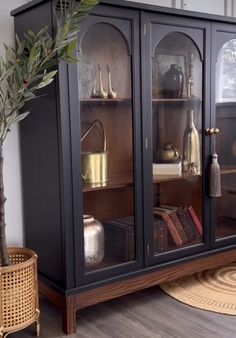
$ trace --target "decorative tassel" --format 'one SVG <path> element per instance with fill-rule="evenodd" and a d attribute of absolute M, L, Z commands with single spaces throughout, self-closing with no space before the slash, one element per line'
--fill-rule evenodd
<path fill-rule="evenodd" d="M 212 162 L 210 166 L 210 175 L 209 180 L 210 178 L 209 187 L 209 193 L 210 197 L 220 197 L 221 195 L 221 184 L 220 167 L 218 161 L 218 156 L 215 152 L 213 155 L 212 153 Z"/>

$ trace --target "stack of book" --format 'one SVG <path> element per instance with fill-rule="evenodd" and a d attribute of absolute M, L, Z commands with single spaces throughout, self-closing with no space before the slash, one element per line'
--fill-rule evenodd
<path fill-rule="evenodd" d="M 120 260 L 125 262 L 130 261 L 135 259 L 135 252 L 134 247 L 135 249 L 134 230 L 134 216 L 128 216 L 120 218 L 113 219 L 103 222 L 104 231 L 105 235 L 105 253 L 107 257 L 112 257 Z"/>
<path fill-rule="evenodd" d="M 187 243 L 193 243 L 201 239 L 203 234 L 202 226 L 200 221 L 195 212 L 192 206 L 181 206 L 161 205 L 160 207 L 156 207 L 153 209 L 154 217 L 154 226 L 155 224 L 155 220 L 158 219 L 165 223 L 164 227 L 166 227 L 168 234 L 177 247 L 181 247 Z M 168 245 L 168 240 L 167 238 L 165 246 L 161 243 L 161 247 L 167 247 Z M 156 239 L 162 241 L 162 237 L 161 239 Z M 160 245 L 157 246 L 160 247 Z"/>
<path fill-rule="evenodd" d="M 153 163 L 153 175 L 168 175 L 181 176 L 182 170 L 182 162 L 180 161 L 176 162 L 170 163 Z"/>
<path fill-rule="evenodd" d="M 154 216 L 154 252 L 163 252 L 167 251 L 168 247 L 168 234 L 167 225 L 165 221 L 161 218 L 155 215 Z"/>

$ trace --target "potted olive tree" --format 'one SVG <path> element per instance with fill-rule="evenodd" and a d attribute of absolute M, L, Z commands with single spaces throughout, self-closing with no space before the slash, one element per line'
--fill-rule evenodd
<path fill-rule="evenodd" d="M 16 49 L 5 45 L 5 57 L 0 59 L 0 337 L 5 336 L 12 332 L 19 330 L 35 322 L 37 323 L 37 335 L 39 335 L 39 314 L 37 280 L 37 255 L 32 251 L 25 248 L 7 248 L 5 228 L 5 202 L 3 172 L 3 145 L 12 125 L 24 119 L 30 114 L 30 110 L 25 110 L 25 103 L 33 99 L 39 99 L 39 89 L 49 85 L 57 74 L 57 66 L 60 61 L 69 63 L 78 61 L 74 55 L 80 22 L 88 13 L 91 8 L 97 4 L 98 0 L 83 0 L 79 2 L 75 0 L 61 0 L 61 8 L 56 14 L 57 30 L 54 38 L 47 33 L 47 28 L 43 28 L 37 32 L 29 30 L 25 32 L 23 41 L 16 37 Z"/>

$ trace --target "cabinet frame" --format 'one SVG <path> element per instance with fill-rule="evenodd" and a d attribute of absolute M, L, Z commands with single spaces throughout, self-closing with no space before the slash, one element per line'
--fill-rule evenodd
<path fill-rule="evenodd" d="M 211 67 L 212 71 L 211 76 L 212 85 L 211 90 L 211 119 L 210 126 L 217 127 L 216 116 L 216 63 L 218 54 L 223 46 L 226 42 L 232 39 L 236 39 L 236 29 L 235 25 L 224 23 L 226 24 L 215 22 L 212 25 L 212 48 L 211 52 L 212 54 Z M 211 227 L 210 231 L 211 235 L 211 247 L 215 248 L 219 248 L 225 246 L 234 245 L 236 241 L 236 234 L 231 236 L 219 238 L 218 240 L 216 237 L 216 225 L 217 221 L 216 218 L 216 208 L 214 199 L 211 199 L 211 213 L 210 211 L 211 219 Z M 211 137 L 211 142 L 210 146 L 211 150 L 211 155 L 214 151 L 214 143 Z M 221 137 L 221 134 L 220 134 L 215 137 Z M 219 160 L 220 163 L 220 157 Z"/>
<path fill-rule="evenodd" d="M 82 219 L 83 213 L 83 195 L 81 161 L 80 156 L 78 156 L 78 144 L 80 144 L 81 135 L 80 126 L 80 111 L 78 83 L 77 72 L 77 65 L 73 64 L 68 66 L 69 82 L 69 94 L 70 98 L 69 102 L 71 119 L 70 123 L 71 137 L 73 184 L 74 189 L 73 194 L 73 208 L 74 212 L 75 228 L 74 232 L 75 236 L 75 259 L 79 268 L 75 271 L 76 279 L 76 286 L 82 285 L 133 271 L 143 267 L 143 246 L 142 242 L 143 234 L 142 221 L 143 217 L 142 212 L 142 194 L 141 177 L 142 171 L 141 162 L 141 140 L 139 136 L 141 132 L 140 92 L 139 71 L 140 67 L 139 44 L 138 26 L 139 18 L 139 13 L 131 10 L 117 9 L 115 16 L 110 8 L 106 6 L 101 7 L 97 6 L 93 12 L 82 27 L 78 39 L 78 50 L 80 50 L 80 43 L 86 31 L 95 24 L 104 23 L 111 25 L 119 30 L 126 39 L 130 39 L 130 43 L 127 42 L 128 52 L 131 57 L 132 95 L 131 93 L 132 105 L 133 143 L 134 183 L 133 187 L 134 199 L 135 225 L 135 244 L 136 260 L 98 270 L 92 271 L 86 273 L 84 268 L 83 235 L 83 223 Z M 121 24 L 126 21 L 127 27 Z M 127 29 L 130 24 L 130 30 Z M 78 209 L 78 202 L 80 205 Z"/>
<path fill-rule="evenodd" d="M 145 197 L 150 196 L 151 159 L 150 148 L 146 150 L 146 140 L 150 143 L 150 121 L 146 119 L 145 111 L 151 112 L 150 61 L 147 51 L 150 46 L 147 37 L 150 32 L 150 26 L 146 24 L 151 21 L 182 27 L 186 32 L 189 28 L 202 30 L 204 42 L 202 47 L 205 61 L 203 70 L 204 78 L 203 99 L 203 128 L 210 128 L 215 120 L 212 81 L 214 74 L 213 65 L 210 61 L 214 53 L 211 47 L 215 40 L 213 29 L 218 25 L 230 33 L 234 32 L 235 19 L 130 2 L 124 1 L 102 0 L 100 5 L 93 10 L 91 16 L 96 16 L 97 20 L 105 16 L 108 21 L 114 19 L 130 20 L 136 28 L 131 34 L 135 42 L 131 45 L 137 61 L 133 65 L 133 99 L 134 104 L 133 109 L 135 121 L 134 137 L 136 148 L 135 152 L 136 184 L 136 215 L 138 221 L 138 233 L 136 247 L 138 258 L 137 262 L 128 263 L 114 269 L 86 274 L 78 266 L 83 266 L 82 204 L 78 205 L 82 195 L 82 182 L 78 179 L 81 172 L 81 166 L 78 145 L 80 141 L 80 122 L 78 108 L 78 100 L 77 65 L 59 64 L 59 77 L 45 92 L 49 95 L 38 102 L 32 103 L 34 113 L 23 122 L 21 128 L 21 137 L 23 176 L 25 199 L 26 244 L 39 254 L 39 281 L 40 291 L 59 307 L 63 315 L 63 327 L 66 333 L 70 334 L 76 331 L 76 311 L 85 307 L 184 276 L 235 261 L 236 247 L 235 237 L 214 242 L 214 213 L 208 193 L 208 170 L 210 162 L 211 146 L 209 137 L 204 137 L 202 158 L 205 164 L 203 187 L 205 210 L 205 230 L 204 234 L 205 244 L 180 250 L 176 256 L 176 250 L 153 259 L 148 256 L 147 247 L 150 241 L 152 224 L 150 220 L 152 202 Z M 38 29 L 43 24 L 48 25 L 52 35 L 55 24 L 53 17 L 53 9 L 57 0 L 34 0 L 11 12 L 15 19 L 16 32 L 20 35 L 27 28 Z M 50 192 L 54 197 L 49 214 L 44 214 L 43 206 L 36 203 L 44 198 L 49 185 L 51 190 Z M 47 148 L 48 143 L 30 131 L 44 124 L 48 127 L 46 139 L 53 143 Z M 38 154 L 32 158 L 45 170 L 34 168 L 39 178 L 37 183 L 32 175 L 31 164 L 31 155 Z M 47 236 L 55 240 L 50 254 L 50 242 L 44 241 Z M 38 188 L 36 202 L 31 197 Z M 37 231 L 43 221 L 43 233 Z M 36 114 L 48 110 L 49 114 Z M 143 208 L 138 208 L 141 202 Z M 53 183 L 49 180 L 53 176 Z M 140 51 L 144 53 L 141 58 Z M 40 183 L 45 183 L 41 188 Z"/>
<path fill-rule="evenodd" d="M 142 74 L 143 78 L 142 97 L 144 98 L 142 102 L 143 120 L 143 163 L 145 163 L 143 171 L 144 193 L 144 215 L 146 232 L 144 234 L 146 248 L 152 248 L 151 241 L 153 237 L 153 231 L 152 208 L 153 202 L 148 199 L 152 196 L 152 148 L 152 111 L 152 85 L 151 81 L 152 75 L 151 58 L 153 58 L 153 43 L 151 40 L 153 36 L 151 28 L 153 24 L 157 25 L 155 29 L 157 35 L 159 24 L 161 29 L 160 35 L 155 40 L 158 44 L 164 36 L 163 30 L 165 25 L 168 26 L 167 34 L 171 32 L 178 32 L 184 34 L 193 40 L 200 51 L 203 63 L 202 104 L 202 159 L 204 167 L 202 168 L 203 178 L 203 185 L 202 189 L 203 197 L 203 228 L 204 232 L 203 237 L 203 243 L 194 245 L 163 253 L 153 256 L 146 250 L 145 262 L 147 266 L 167 261 L 207 250 L 210 246 L 209 232 L 207 230 L 207 225 L 209 221 L 209 210 L 210 201 L 208 195 L 208 180 L 207 167 L 209 163 L 209 138 L 205 137 L 204 129 L 210 124 L 210 103 L 209 99 L 210 79 L 210 51 L 209 44 L 211 31 L 209 23 L 199 20 L 195 22 L 187 18 L 181 18 L 164 15 L 159 15 L 146 12 L 142 12 L 141 21 L 142 40 L 141 40 L 143 52 L 142 57 Z M 197 31 L 201 32 L 200 37 L 197 33 Z"/>

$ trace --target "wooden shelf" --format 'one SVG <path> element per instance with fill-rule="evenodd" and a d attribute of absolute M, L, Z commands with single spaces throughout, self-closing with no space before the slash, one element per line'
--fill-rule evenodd
<path fill-rule="evenodd" d="M 95 266 L 91 267 L 86 267 L 86 272 L 91 272 L 103 269 L 109 268 L 113 266 L 119 265 L 124 263 L 124 261 L 116 259 L 117 258 L 109 257 L 105 257 L 101 263 Z"/>
<path fill-rule="evenodd" d="M 232 236 L 236 236 L 236 229 L 235 227 L 236 223 L 236 219 L 229 217 L 220 217 L 222 218 L 218 219 L 218 223 L 216 227 L 216 239 L 218 240 L 223 238 Z"/>
<path fill-rule="evenodd" d="M 236 106 L 236 101 L 223 101 L 221 102 L 216 102 L 216 107 L 220 107 L 223 106 L 221 107 L 230 106 Z"/>
<path fill-rule="evenodd" d="M 131 187 L 133 186 L 133 180 L 131 176 L 124 175 L 120 175 L 110 179 L 108 182 L 101 184 L 84 184 L 83 191 L 84 192 L 88 192 L 102 190 L 117 189 Z"/>
<path fill-rule="evenodd" d="M 198 98 L 190 98 L 190 99 L 186 97 L 182 97 L 184 98 L 153 98 L 152 101 L 154 103 L 179 103 L 183 102 L 181 103 L 188 102 L 202 102 L 202 99 Z"/>
<path fill-rule="evenodd" d="M 81 104 L 85 104 L 108 105 L 126 104 L 130 104 L 132 101 L 132 99 L 130 98 L 118 98 L 114 99 L 106 98 L 108 99 L 98 98 L 91 98 L 87 99 L 82 99 L 79 101 Z"/>
<path fill-rule="evenodd" d="M 181 176 L 167 175 L 153 175 L 153 183 L 160 183 L 164 182 L 180 180 L 184 180 L 189 179 L 187 180 L 199 178 L 202 175 L 194 175 L 182 174 Z"/>
<path fill-rule="evenodd" d="M 155 256 L 160 255 L 160 253 L 163 253 L 171 251 L 177 250 L 188 247 L 196 245 L 201 244 L 203 243 L 202 238 L 197 238 L 199 239 L 191 240 L 190 241 L 186 243 L 181 246 L 177 246 L 173 244 L 168 243 L 168 247 L 167 248 L 164 252 L 160 252 L 157 250 L 155 250 L 154 255 Z"/>
<path fill-rule="evenodd" d="M 118 176 L 111 179 L 107 182 L 102 184 L 84 184 L 83 188 L 83 192 L 88 192 L 101 190 L 118 189 L 123 188 L 132 187 L 134 183 L 131 177 L 123 176 Z M 153 183 L 160 183 L 169 181 L 184 180 L 188 179 L 188 180 L 192 179 L 193 180 L 200 177 L 202 175 L 194 175 L 182 174 L 181 176 L 169 175 L 153 175 Z M 234 172 L 236 173 L 236 167 Z"/>
<path fill-rule="evenodd" d="M 236 173 L 236 166 L 221 166 L 221 170 L 220 171 L 221 175 L 227 174 Z"/>

